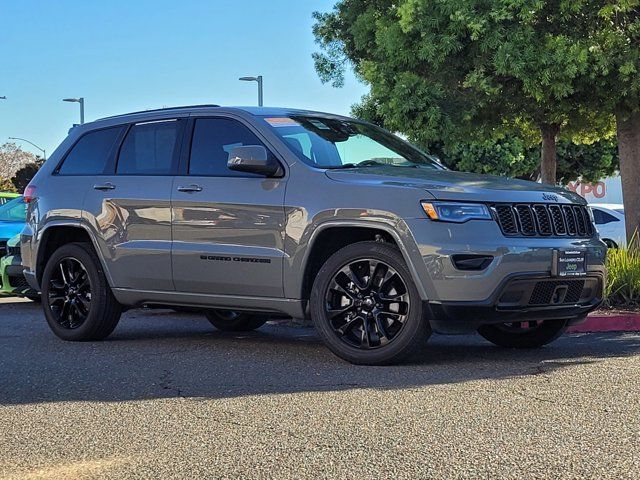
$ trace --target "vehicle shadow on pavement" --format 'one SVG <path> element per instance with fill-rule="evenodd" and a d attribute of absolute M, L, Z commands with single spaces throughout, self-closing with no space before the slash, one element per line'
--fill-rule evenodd
<path fill-rule="evenodd" d="M 398 366 L 378 367 L 353 366 L 332 355 L 321 343 L 311 328 L 274 325 L 269 324 L 257 331 L 239 335 L 215 331 L 203 316 L 162 311 L 132 311 L 126 314 L 117 329 L 108 340 L 101 342 L 69 343 L 58 340 L 49 330 L 38 307 L 31 304 L 1 304 L 0 309 L 0 405 L 69 401 L 120 401 L 176 397 L 197 398 L 228 398 L 240 396 L 357 389 L 401 389 L 484 380 L 501 380 L 549 373 L 581 364 L 595 363 L 605 358 L 640 355 L 640 334 L 584 334 L 567 336 L 540 350 L 512 350 L 495 347 L 477 336 L 433 336 L 419 355 L 410 363 Z"/>

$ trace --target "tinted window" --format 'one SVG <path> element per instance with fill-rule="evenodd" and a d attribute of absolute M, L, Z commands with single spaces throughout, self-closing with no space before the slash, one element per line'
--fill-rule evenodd
<path fill-rule="evenodd" d="M 179 144 L 181 121 L 160 121 L 133 125 L 127 134 L 120 151 L 117 168 L 117 174 L 134 175 L 167 175 L 173 172 Z"/>
<path fill-rule="evenodd" d="M 112 157 L 114 148 L 118 137 L 121 132 L 123 127 L 116 127 L 96 131 L 85 134 L 75 145 L 68 154 L 59 170 L 59 174 L 80 175 L 93 175 L 105 173 L 105 170 L 109 161 Z"/>
<path fill-rule="evenodd" d="M 612 215 L 604 211 L 597 209 L 593 209 L 594 218 L 596 225 L 600 225 L 618 221 L 618 219 Z"/>
<path fill-rule="evenodd" d="M 227 119 L 198 119 L 195 123 L 192 141 L 189 168 L 189 174 L 207 176 L 261 176 L 247 173 L 232 171 L 227 168 L 228 156 L 233 147 L 251 145 L 265 145 L 248 128 L 236 121 Z"/>

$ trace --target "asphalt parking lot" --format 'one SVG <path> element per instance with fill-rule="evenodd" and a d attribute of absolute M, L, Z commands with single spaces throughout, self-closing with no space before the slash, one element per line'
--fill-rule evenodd
<path fill-rule="evenodd" d="M 215 331 L 203 317 L 164 311 L 132 311 L 126 314 L 111 338 L 101 343 L 63 343 L 50 334 L 38 307 L 33 303 L 0 299 L 0 478 L 561 478 L 638 478 L 640 459 L 640 334 L 570 335 L 539 351 L 502 350 L 476 337 L 432 337 L 423 354 L 411 365 L 388 367 L 354 367 L 332 356 L 320 343 L 311 328 L 271 325 L 246 335 L 230 335 Z"/>

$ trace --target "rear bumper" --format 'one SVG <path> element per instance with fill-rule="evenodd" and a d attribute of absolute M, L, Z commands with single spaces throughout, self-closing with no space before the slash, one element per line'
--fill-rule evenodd
<path fill-rule="evenodd" d="M 26 278 L 27 282 L 31 287 L 33 289 L 37 292 L 40 292 L 40 287 L 37 280 L 35 273 L 30 270 L 24 270 L 23 273 L 24 277 Z"/>
<path fill-rule="evenodd" d="M 604 275 L 590 275 L 579 279 L 563 280 L 547 276 L 515 276 L 506 280 L 490 299 L 480 302 L 425 302 L 426 310 L 432 329 L 438 333 L 449 334 L 466 333 L 477 330 L 481 325 L 522 321 L 562 319 L 569 320 L 570 325 L 582 322 L 587 314 L 594 310 L 602 303 Z M 567 299 L 568 294 L 555 296 L 556 291 L 564 292 L 564 282 L 584 282 L 581 294 Z M 552 292 L 547 298 L 540 298 L 540 290 Z M 522 294 L 519 298 L 513 293 L 519 290 Z M 544 284 L 542 289 L 535 286 Z"/>

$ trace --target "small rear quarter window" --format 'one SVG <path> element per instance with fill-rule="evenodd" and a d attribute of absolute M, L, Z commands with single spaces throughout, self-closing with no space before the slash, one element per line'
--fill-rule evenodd
<path fill-rule="evenodd" d="M 113 156 L 116 142 L 123 128 L 119 126 L 90 132 L 82 136 L 67 155 L 63 163 L 58 170 L 58 174 L 63 175 L 96 175 L 105 173 L 109 161 Z"/>

